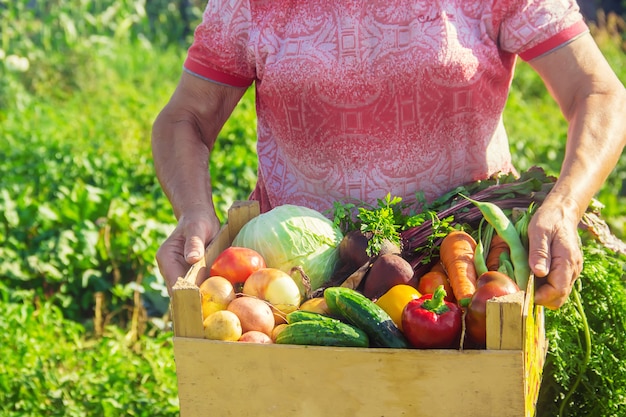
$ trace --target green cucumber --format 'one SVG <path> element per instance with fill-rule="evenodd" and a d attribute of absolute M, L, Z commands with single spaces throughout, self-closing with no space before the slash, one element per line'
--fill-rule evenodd
<path fill-rule="evenodd" d="M 352 347 L 369 347 L 369 339 L 366 333 L 355 327 L 337 320 L 332 319 L 330 320 L 308 320 L 295 322 L 286 326 L 276 337 L 275 343 L 280 344 L 310 345 L 323 346 Z"/>
<path fill-rule="evenodd" d="M 357 291 L 346 287 L 330 287 L 325 289 L 324 293 L 324 297 L 331 313 L 365 332 L 368 336 L 373 346 L 379 347 L 398 348 L 409 348 L 410 346 L 406 338 L 387 313 L 379 306 L 364 295 Z"/>
<path fill-rule="evenodd" d="M 311 312 L 303 310 L 296 310 L 286 315 L 286 321 L 290 324 L 303 321 L 310 321 L 308 320 L 317 321 L 338 321 L 338 320 L 328 316 L 319 313 Z"/>

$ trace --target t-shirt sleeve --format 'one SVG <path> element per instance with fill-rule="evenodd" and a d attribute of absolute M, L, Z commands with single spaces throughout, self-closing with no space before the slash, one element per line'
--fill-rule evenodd
<path fill-rule="evenodd" d="M 499 29 L 499 43 L 502 50 L 519 55 L 524 61 L 529 61 L 564 45 L 570 42 L 589 30 L 575 0 L 552 0 L 548 1 L 536 0 L 514 0 L 508 1 L 496 0 L 496 10 L 500 9 L 493 15 L 498 21 L 494 22 Z"/>
<path fill-rule="evenodd" d="M 251 23 L 249 3 L 247 0 L 209 0 L 203 15 L 203 21 L 195 28 L 194 40 L 188 51 L 184 64 L 184 70 L 200 77 L 220 83 L 236 87 L 246 87 L 252 84 L 255 78 L 255 68 L 249 46 Z"/>

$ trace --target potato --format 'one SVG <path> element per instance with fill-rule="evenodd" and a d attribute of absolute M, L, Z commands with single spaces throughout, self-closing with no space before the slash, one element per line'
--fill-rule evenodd
<path fill-rule="evenodd" d="M 230 341 L 238 341 L 242 334 L 242 330 L 241 323 L 237 315 L 232 312 L 225 310 L 218 310 L 208 315 L 203 321 L 204 333 L 205 338 L 213 340 Z"/>
<path fill-rule="evenodd" d="M 199 287 L 202 303 L 203 320 L 212 313 L 221 310 L 226 310 L 229 303 L 237 297 L 233 285 L 226 278 L 219 276 L 213 276 L 206 279 Z"/>

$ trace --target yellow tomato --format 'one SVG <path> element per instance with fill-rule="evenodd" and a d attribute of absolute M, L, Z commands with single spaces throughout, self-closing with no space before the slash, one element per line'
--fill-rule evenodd
<path fill-rule="evenodd" d="M 421 297 L 421 295 L 417 289 L 409 285 L 403 284 L 398 284 L 391 288 L 376 301 L 376 304 L 382 308 L 391 318 L 401 331 L 402 329 L 402 312 L 404 308 L 412 299 L 416 299 Z"/>

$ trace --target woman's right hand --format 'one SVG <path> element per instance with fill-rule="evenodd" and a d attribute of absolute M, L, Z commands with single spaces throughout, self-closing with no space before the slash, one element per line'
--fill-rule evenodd
<path fill-rule="evenodd" d="M 170 294 L 174 285 L 179 277 L 184 277 L 191 265 L 199 261 L 204 255 L 206 247 L 217 234 L 220 228 L 220 223 L 215 214 L 207 210 L 205 211 L 188 213 L 181 216 L 176 227 L 169 237 L 163 242 L 157 252 L 156 257 L 159 269 L 165 280 Z"/>

